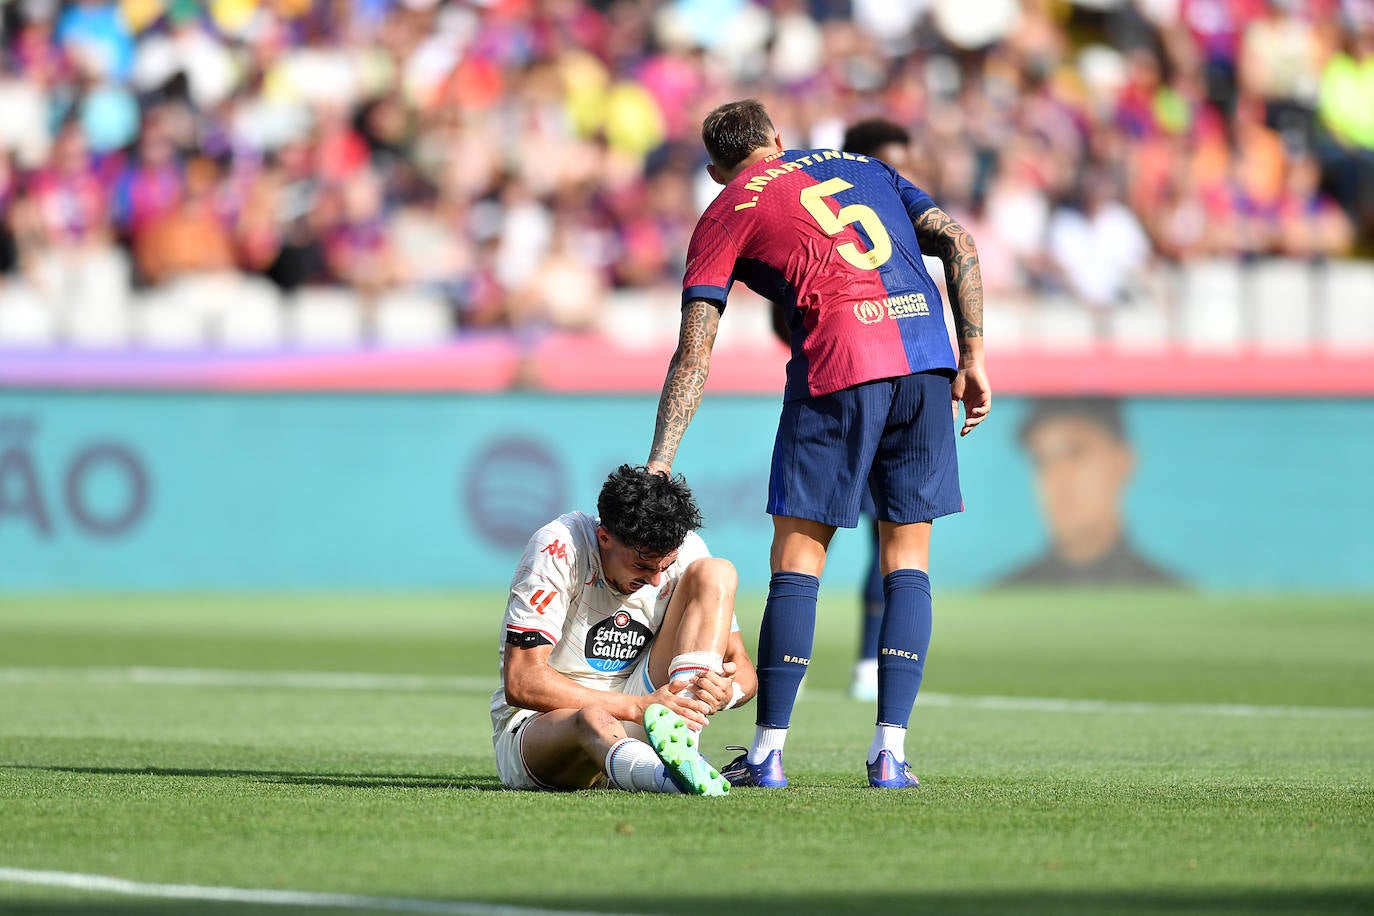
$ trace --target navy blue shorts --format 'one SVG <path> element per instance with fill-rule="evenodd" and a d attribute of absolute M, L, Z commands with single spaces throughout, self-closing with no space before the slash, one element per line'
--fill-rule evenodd
<path fill-rule="evenodd" d="M 784 403 L 772 460 L 767 511 L 771 515 L 804 518 L 840 527 L 856 527 L 865 491 L 871 494 L 876 519 L 900 523 L 921 522 L 962 511 L 951 400 L 951 377 L 943 372 L 927 372 L 866 383 L 823 396 Z"/>

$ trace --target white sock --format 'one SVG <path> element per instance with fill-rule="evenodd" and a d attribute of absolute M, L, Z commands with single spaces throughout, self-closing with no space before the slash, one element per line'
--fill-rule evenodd
<path fill-rule="evenodd" d="M 680 680 L 687 681 L 707 671 L 719 673 L 723 672 L 723 658 L 721 654 L 708 651 L 693 651 L 675 656 L 669 663 L 669 684 Z M 684 688 L 675 692 L 676 696 L 693 699 L 701 699 L 692 688 Z M 689 722 L 689 729 L 695 734 L 699 735 L 701 730 Z"/>
<path fill-rule="evenodd" d="M 698 749 L 700 746 L 699 742 L 703 727 L 699 726 L 690 720 L 685 720 L 687 728 L 691 735 L 698 739 Z M 696 693 L 689 689 L 678 691 L 675 695 L 684 698 L 697 699 Z"/>
<path fill-rule="evenodd" d="M 674 696 L 691 699 L 700 699 L 692 688 L 684 688 L 675 692 Z M 685 720 L 688 728 L 692 735 L 699 737 L 703 729 L 690 720 Z"/>
<path fill-rule="evenodd" d="M 853 678 L 855 682 L 873 683 L 876 684 L 878 668 L 878 659 L 863 658 L 856 661 L 853 673 Z"/>
<path fill-rule="evenodd" d="M 788 729 L 757 726 L 754 740 L 747 757 L 748 763 L 756 765 L 762 763 L 773 750 L 782 750 L 787 736 Z"/>
<path fill-rule="evenodd" d="M 876 726 L 874 738 L 868 754 L 868 763 L 874 763 L 882 750 L 887 750 L 891 752 L 899 763 L 904 762 L 905 758 L 904 746 L 907 728 L 898 726 L 880 724 Z"/>
<path fill-rule="evenodd" d="M 709 671 L 719 673 L 723 672 L 723 658 L 721 654 L 708 651 L 695 651 L 680 654 L 671 659 L 669 666 L 669 683 L 679 680 L 689 680 Z"/>
<path fill-rule="evenodd" d="M 665 793 L 681 793 L 676 785 L 668 775 L 653 748 L 641 741 L 627 737 L 615 743 L 608 751 L 604 766 L 612 788 L 633 792 L 641 791 Z"/>

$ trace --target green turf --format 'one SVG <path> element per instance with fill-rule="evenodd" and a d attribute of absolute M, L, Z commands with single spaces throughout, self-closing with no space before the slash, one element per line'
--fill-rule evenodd
<path fill-rule="evenodd" d="M 719 800 L 599 792 L 547 795 L 499 791 L 491 758 L 486 679 L 495 680 L 499 597 L 0 599 L 0 866 L 91 873 L 151 882 L 354 893 L 625 913 L 1352 913 L 1374 911 L 1374 602 L 1358 599 L 1025 593 L 941 598 L 925 689 L 937 703 L 918 705 L 908 749 L 924 787 L 916 793 L 877 793 L 864 787 L 862 760 L 871 732 L 872 708 L 842 697 L 855 636 L 853 600 L 839 595 L 823 605 L 814 662 L 787 747 L 788 791 L 735 790 Z M 443 675 L 446 679 L 365 690 L 142 684 L 92 678 L 85 670 L 127 666 Z M 148 900 L 0 883 L 0 913 L 282 913 L 280 908 Z M 717 763 L 752 734 L 752 710 L 724 714 L 702 738 Z M 1130 701 L 1089 711 L 959 702 L 985 696 Z M 756 629 L 757 600 L 739 610 L 747 633 Z M 1256 715 L 1192 704 L 1250 704 Z"/>

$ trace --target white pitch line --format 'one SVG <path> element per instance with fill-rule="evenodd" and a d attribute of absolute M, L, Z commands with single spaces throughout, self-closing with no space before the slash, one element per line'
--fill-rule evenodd
<path fill-rule="evenodd" d="M 141 897 L 294 907 L 382 911 L 427 914 L 434 916 L 613 916 L 608 914 L 455 901 L 365 896 L 350 894 L 190 885 L 146 883 L 102 875 L 0 867 L 0 882 L 63 888 L 89 892 Z"/>
<path fill-rule="evenodd" d="M 0 669 L 0 684 L 61 683 L 127 684 L 161 686 L 277 688 L 331 690 L 388 690 L 410 692 L 450 691 L 465 692 L 491 692 L 495 687 L 495 673 L 490 677 L 311 671 L 261 671 L 221 669 L 144 667 L 100 668 L 15 667 Z"/>
<path fill-rule="evenodd" d="M 191 687 L 269 688 L 374 691 L 487 693 L 496 687 L 496 678 L 473 675 L 416 675 L 352 672 L 297 671 L 254 671 L 221 669 L 138 667 L 115 668 L 13 667 L 0 669 L 0 687 L 9 684 L 72 683 Z M 1090 714 L 1173 714 L 1254 718 L 1374 718 L 1374 707 L 1354 707 L 1195 703 L 966 695 L 921 692 L 918 706 L 999 711 Z M 848 699 L 842 691 L 808 687 L 805 695 L 832 701 Z"/>
<path fill-rule="evenodd" d="M 1318 718 L 1374 718 L 1374 708 L 1362 707 L 1273 706 L 1241 704 L 1168 703 L 1050 698 L 992 696 L 963 696 L 930 692 L 920 694 L 917 704 L 934 707 L 1060 713 L 1154 714 L 1163 713 L 1216 716 L 1278 718 L 1295 717 Z"/>

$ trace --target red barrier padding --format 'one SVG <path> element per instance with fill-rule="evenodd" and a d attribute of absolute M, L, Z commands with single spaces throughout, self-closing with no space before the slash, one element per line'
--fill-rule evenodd
<path fill-rule="evenodd" d="M 506 337 L 485 337 L 425 350 L 367 350 L 332 353 L 201 354 L 159 358 L 139 353 L 98 355 L 9 352 L 0 354 L 0 390 L 17 388 L 227 391 L 497 392 L 518 389 L 555 392 L 657 394 L 673 352 L 670 345 L 639 349 L 624 348 L 596 335 L 551 336 L 526 349 Z M 989 347 L 988 366 L 995 395 L 1103 395 L 1196 397 L 1229 396 L 1374 397 L 1374 353 L 1306 353 L 1205 353 L 1178 349 L 1151 353 L 1125 352 L 1106 347 L 1073 350 L 1005 350 Z M 765 342 L 719 349 L 713 356 L 709 393 L 781 396 L 787 355 L 781 346 Z"/>

